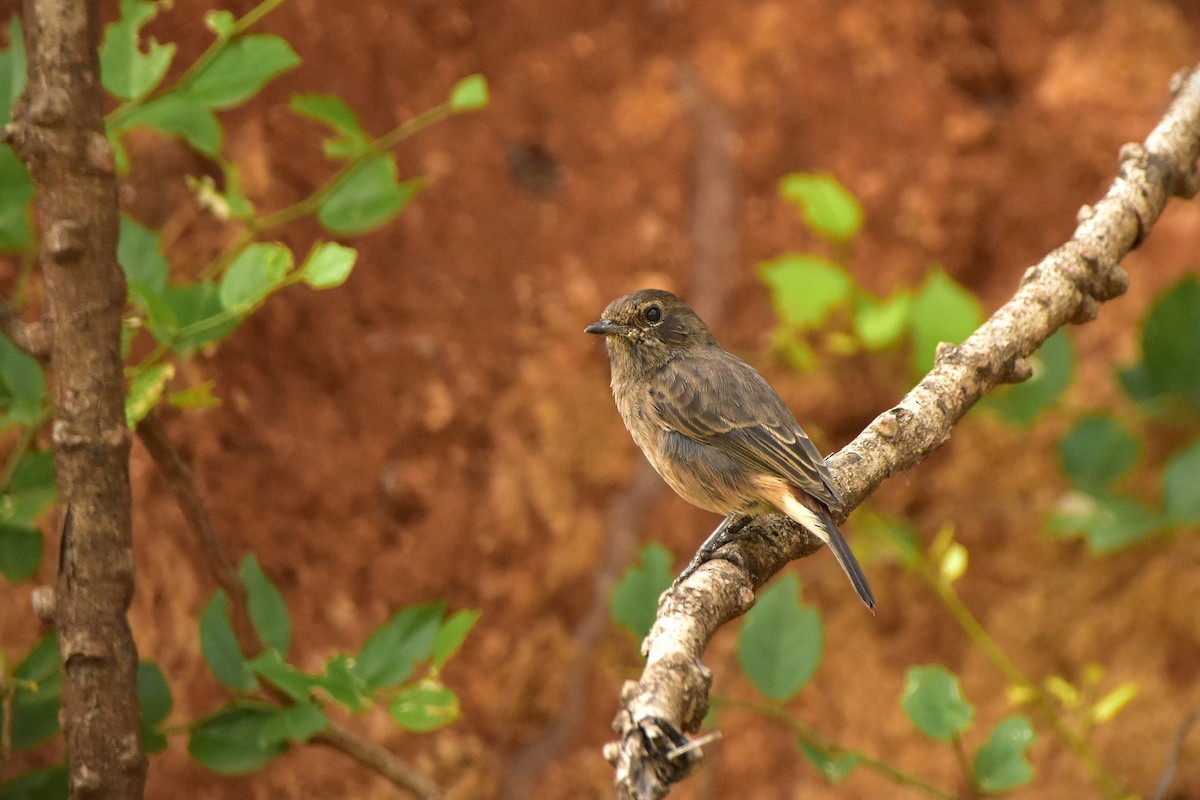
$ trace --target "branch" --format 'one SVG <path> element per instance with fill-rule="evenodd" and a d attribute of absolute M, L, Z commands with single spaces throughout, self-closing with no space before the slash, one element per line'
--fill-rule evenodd
<path fill-rule="evenodd" d="M 28 323 L 24 321 L 18 308 L 4 298 L 0 298 L 0 330 L 22 351 L 40 361 L 47 361 L 49 357 L 49 340 L 44 326 L 36 323 Z"/>
<path fill-rule="evenodd" d="M 1075 235 L 1025 274 L 1016 293 L 960 346 L 940 345 L 935 366 L 898 405 L 877 417 L 858 437 L 830 459 L 830 466 L 850 509 L 858 505 L 887 478 L 919 464 L 947 441 L 955 424 L 989 391 L 1001 383 L 1026 380 L 1032 372 L 1027 358 L 1060 327 L 1095 319 L 1101 303 L 1125 292 L 1129 278 L 1118 262 L 1145 238 L 1172 195 L 1191 197 L 1198 189 L 1196 162 L 1200 149 L 1200 69 L 1181 72 L 1171 82 L 1175 97 L 1164 118 L 1142 145 L 1128 144 L 1121 149 L 1119 175 L 1099 204 L 1081 209 Z M 696 750 L 674 760 L 667 755 L 687 740 L 683 733 L 697 730 L 706 711 L 711 674 L 699 661 L 705 646 L 721 624 L 745 612 L 754 603 L 754 591 L 790 560 L 813 552 L 821 545 L 804 530 L 777 515 L 758 519 L 746 530 L 756 532 L 721 550 L 732 560 L 713 560 L 661 598 L 657 622 L 642 647 L 648 661 L 639 682 L 628 682 L 622 691 L 622 708 L 613 724 L 620 740 L 605 746 L 605 756 L 614 766 L 618 798 L 661 798 L 700 761 Z"/>
<path fill-rule="evenodd" d="M 312 742 L 328 746 L 340 751 L 376 771 L 396 786 L 409 791 L 423 800 L 436 800 L 442 797 L 440 790 L 431 780 L 417 772 L 389 751 L 331 722 L 329 729 L 313 737 Z"/>
<path fill-rule="evenodd" d="M 1167 800 L 1182 754 L 1183 747 L 1187 737 L 1193 727 L 1200 722 L 1200 708 L 1194 708 L 1185 718 L 1176 731 L 1159 781 L 1152 796 L 1152 800 Z"/>
<path fill-rule="evenodd" d="M 64 521 L 54 606 L 63 676 L 61 715 L 69 761 L 69 786 L 73 797 L 136 799 L 143 794 L 147 762 L 140 745 L 136 675 L 138 656 L 126 616 L 134 587 L 128 454 L 131 440 L 125 422 L 120 326 L 127 286 L 115 256 L 118 226 L 117 197 L 112 155 L 103 126 L 97 49 L 99 37 L 98 3 L 69 0 L 25 0 L 28 83 L 4 135 L 31 170 L 42 230 L 39 257 L 44 273 L 54 385 L 52 438 L 60 512 Z M 14 311 L 4 314 L 3 326 L 23 349 L 37 350 Z"/>
<path fill-rule="evenodd" d="M 137 430 L 138 436 L 169 484 L 183 513 L 198 541 L 206 567 L 216 583 L 229 596 L 229 612 L 241 652 L 248 654 L 261 652 L 264 648 L 249 617 L 247 590 L 223 547 L 190 469 L 168 436 L 157 415 L 152 411 L 140 423 Z M 433 800 L 442 796 L 439 788 L 384 748 L 331 721 L 329 729 L 310 740 L 337 749 L 378 772 L 398 787 L 409 791 L 423 800 Z M 276 698 L 288 703 L 287 697 L 280 692 Z"/>

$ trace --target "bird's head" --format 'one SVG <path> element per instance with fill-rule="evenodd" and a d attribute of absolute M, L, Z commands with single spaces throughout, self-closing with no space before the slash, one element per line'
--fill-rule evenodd
<path fill-rule="evenodd" d="M 616 366 L 620 353 L 629 357 L 636 363 L 628 366 L 656 369 L 689 349 L 704 347 L 714 342 L 711 333 L 703 321 L 677 296 L 667 291 L 655 289 L 643 289 L 621 297 L 611 302 L 602 312 L 601 319 L 585 328 L 585 332 L 606 336 L 610 356 Z"/>

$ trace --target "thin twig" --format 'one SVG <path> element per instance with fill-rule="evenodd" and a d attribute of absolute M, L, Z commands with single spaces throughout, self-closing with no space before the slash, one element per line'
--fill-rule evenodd
<path fill-rule="evenodd" d="M 423 800 L 439 800 L 443 796 L 439 788 L 429 779 L 417 772 L 389 751 L 336 725 L 332 724 L 329 729 L 313 737 L 312 742 L 334 748 L 374 770 L 398 787 L 404 788 Z"/>
<path fill-rule="evenodd" d="M 894 784 L 911 788 L 937 800 L 957 800 L 957 795 L 907 772 L 888 762 L 859 750 L 845 747 L 831 740 L 806 723 L 796 718 L 782 706 L 722 697 L 714 699 L 714 703 L 720 706 L 742 708 L 785 724 L 801 739 L 835 756 L 848 754 L 858 760 L 856 764 L 885 777 Z"/>
<path fill-rule="evenodd" d="M 139 438 L 172 488 L 180 507 L 199 543 L 204 563 L 213 579 L 229 596 L 229 609 L 235 633 L 243 653 L 250 654 L 261 652 L 263 648 L 250 620 L 246 588 L 225 551 L 190 469 L 166 433 L 157 415 L 152 411 L 142 420 L 137 430 Z M 313 738 L 313 742 L 329 746 L 374 769 L 398 787 L 411 792 L 423 800 L 435 800 L 442 796 L 438 787 L 386 749 L 331 721 L 329 729 Z M 286 700 L 286 695 L 272 691 L 278 700 Z"/>
<path fill-rule="evenodd" d="M 1200 707 L 1196 707 L 1188 714 L 1178 728 L 1176 732 L 1158 783 L 1151 800 L 1166 800 L 1175 776 L 1186 738 L 1192 729 L 1200 720 Z"/>
<path fill-rule="evenodd" d="M 167 435 L 157 414 L 152 411 L 138 425 L 137 434 L 171 488 L 179 506 L 195 535 L 202 552 L 204 563 L 216 583 L 229 596 L 231 616 L 235 633 L 243 653 L 250 654 L 259 652 L 262 648 L 249 617 L 247 591 L 219 538 L 191 470 Z"/>

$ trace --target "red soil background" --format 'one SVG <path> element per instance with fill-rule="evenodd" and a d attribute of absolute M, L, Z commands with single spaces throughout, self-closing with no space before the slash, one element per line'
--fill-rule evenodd
<path fill-rule="evenodd" d="M 316 669 L 332 650 L 353 648 L 398 606 L 439 597 L 484 616 L 445 678 L 462 694 L 463 719 L 432 736 L 404 735 L 382 713 L 346 722 L 429 773 L 453 799 L 610 797 L 611 770 L 600 758 L 622 682 L 640 671 L 636 641 L 610 627 L 587 652 L 582 682 L 566 679 L 580 651 L 576 632 L 594 604 L 611 508 L 642 462 L 613 409 L 601 344 L 581 331 L 614 295 L 652 284 L 690 295 L 729 289 L 717 336 L 763 369 L 826 451 L 843 445 L 908 388 L 902 367 L 877 358 L 830 358 L 815 375 L 792 372 L 768 345 L 774 320 L 756 263 L 814 243 L 774 190 L 789 170 L 832 171 L 862 199 L 868 221 L 852 252 L 857 280 L 881 294 L 916 283 L 936 261 L 993 309 L 1012 292 L 1023 270 L 1070 235 L 1078 207 L 1099 197 L 1115 173 L 1119 145 L 1144 138 L 1167 105 L 1169 75 L 1200 57 L 1200 7 L 1190 0 L 1022 0 L 1004 3 L 865 0 L 574 2 L 431 0 L 291 0 L 259 26 L 292 42 L 304 61 L 244 108 L 224 114 L 228 150 L 260 208 L 278 208 L 308 193 L 332 172 L 320 151 L 321 132 L 285 107 L 294 92 L 339 94 L 377 134 L 441 101 L 457 79 L 479 71 L 491 82 L 492 106 L 431 128 L 397 150 L 405 174 L 430 176 L 430 186 L 394 224 L 352 241 L 362 255 L 350 282 L 336 291 L 284 290 L 219 348 L 189 364 L 180 384 L 215 378 L 221 407 L 201 413 L 167 413 L 167 426 L 193 465 L 225 542 L 237 559 L 252 550 L 285 594 L 294 617 L 294 662 Z M 1132 792 L 1151 792 L 1177 725 L 1200 700 L 1200 539 L 1193 530 L 1102 558 L 1043 533 L 1042 522 L 1066 489 L 1055 459 L 1064 419 L 1023 432 L 976 413 L 929 462 L 885 485 L 870 503 L 908 518 L 926 540 L 950 523 L 972 555 L 959 587 L 967 603 L 1027 674 L 1078 680 L 1086 663 L 1107 668 L 1102 690 L 1133 679 L 1142 692 L 1118 718 L 1091 736 L 1100 757 Z M 980 723 L 966 743 L 977 748 L 989 726 L 1011 712 L 1002 679 L 925 588 L 896 564 L 864 556 L 880 605 L 877 618 L 864 613 L 831 557 L 823 553 L 790 567 L 826 618 L 827 652 L 815 680 L 789 708 L 825 734 L 949 788 L 961 789 L 952 751 L 916 735 L 896 702 L 908 666 L 938 662 L 959 673 Z M 225 696 L 199 656 L 196 616 L 214 589 L 166 486 L 140 445 L 132 453 L 138 582 L 131 617 L 141 654 L 161 664 L 175 692 L 174 723 L 200 717 Z M 1074 335 L 1080 365 L 1065 405 L 1080 412 L 1114 402 L 1113 368 L 1137 355 L 1136 326 L 1153 296 L 1196 264 L 1200 207 L 1176 201 L 1128 266 L 1133 287 Z M 864 770 L 832 789 L 799 758 L 786 728 L 747 713 L 729 711 L 706 768 L 675 791 L 673 798 L 918 797 Z M 335 751 L 296 748 L 257 775 L 226 780 L 191 762 L 181 735 L 150 764 L 149 798 L 395 797 L 398 791 Z M 194 274 L 230 237 L 191 202 L 182 177 L 213 170 L 177 143 L 139 136 L 122 198 L 128 211 L 161 231 L 177 269 Z M 683 561 L 716 520 L 664 491 L 654 496 L 631 535 L 664 542 Z M 1031 752 L 1038 777 L 1018 798 L 1099 797 L 1065 747 L 1044 732 Z M 693 218 L 699 186 L 734 200 L 734 218 L 714 234 L 737 244 L 715 275 L 698 275 Z M 703 89 L 700 108 L 726 115 L 734 133 L 726 177 L 705 183 L 704 125 L 680 79 L 691 69 Z M 179 0 L 149 28 L 161 40 L 178 42 L 183 65 L 209 44 L 201 2 Z M 18 655 L 32 639 L 27 586 L 1 588 L 0 645 Z M 718 695 L 755 699 L 736 666 L 732 625 L 706 653 Z M 1186 746 L 1174 797 L 1200 797 L 1200 740 Z M 286 228 L 280 238 L 301 252 L 322 233 L 309 221 Z M 529 749 L 562 724 L 566 731 L 545 761 Z M 561 186 L 543 189 L 556 164 Z M 52 579 L 53 551 L 39 578 Z"/>

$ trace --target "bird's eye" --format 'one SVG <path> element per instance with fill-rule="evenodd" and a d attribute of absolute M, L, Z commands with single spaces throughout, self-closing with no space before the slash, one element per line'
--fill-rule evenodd
<path fill-rule="evenodd" d="M 646 320 L 652 324 L 657 324 L 662 320 L 663 316 L 662 309 L 656 305 L 651 305 L 646 308 L 643 313 Z"/>

